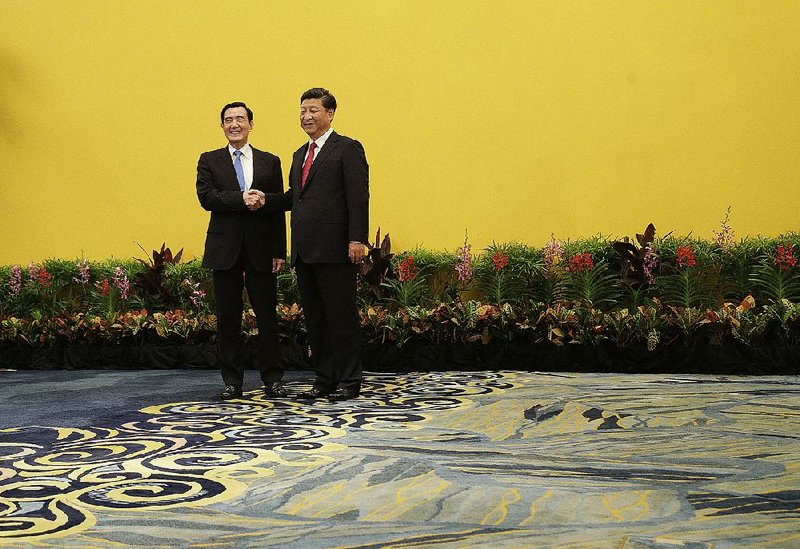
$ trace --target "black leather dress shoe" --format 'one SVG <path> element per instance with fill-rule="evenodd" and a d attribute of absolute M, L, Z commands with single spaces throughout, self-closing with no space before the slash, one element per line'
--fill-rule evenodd
<path fill-rule="evenodd" d="M 308 391 L 304 391 L 297 394 L 296 397 L 297 399 L 306 400 L 313 400 L 323 398 L 329 396 L 329 391 L 314 387 Z"/>
<path fill-rule="evenodd" d="M 264 393 L 267 398 L 284 398 L 288 397 L 288 393 L 281 381 L 276 381 L 274 382 L 266 383 L 264 386 Z"/>
<path fill-rule="evenodd" d="M 328 399 L 333 402 L 353 399 L 358 397 L 361 392 L 357 389 L 352 388 L 350 389 L 339 389 L 333 392 L 328 395 Z"/>
<path fill-rule="evenodd" d="M 226 385 L 222 391 L 220 396 L 222 400 L 227 400 L 234 399 L 242 397 L 242 390 L 241 386 L 233 385 Z"/>

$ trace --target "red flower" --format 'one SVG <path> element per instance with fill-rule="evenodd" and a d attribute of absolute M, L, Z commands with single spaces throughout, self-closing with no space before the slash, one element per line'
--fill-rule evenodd
<path fill-rule="evenodd" d="M 696 264 L 696 258 L 694 249 L 690 246 L 679 246 L 677 249 L 677 262 L 679 267 L 694 267 Z"/>
<path fill-rule="evenodd" d="M 590 254 L 585 252 L 586 253 L 576 254 L 569 259 L 568 268 L 571 272 L 580 272 L 587 271 L 591 270 L 594 266 L 592 258 Z"/>
<path fill-rule="evenodd" d="M 37 280 L 41 285 L 46 286 L 50 286 L 53 279 L 53 275 L 46 270 L 43 266 L 37 273 Z"/>
<path fill-rule="evenodd" d="M 492 256 L 492 261 L 495 269 L 499 271 L 506 267 L 508 263 L 508 257 L 502 251 L 498 251 Z"/>
<path fill-rule="evenodd" d="M 774 262 L 781 270 L 786 271 L 797 265 L 797 259 L 793 255 L 793 244 L 783 245 L 778 245 L 776 251 Z"/>
<path fill-rule="evenodd" d="M 400 282 L 404 282 L 413 280 L 417 274 L 417 268 L 415 264 L 412 256 L 408 256 L 406 259 L 398 264 L 398 273 Z"/>
<path fill-rule="evenodd" d="M 101 296 L 105 296 L 109 293 L 110 289 L 109 279 L 105 278 L 101 281 L 98 281 L 96 284 L 97 288 L 101 290 Z"/>

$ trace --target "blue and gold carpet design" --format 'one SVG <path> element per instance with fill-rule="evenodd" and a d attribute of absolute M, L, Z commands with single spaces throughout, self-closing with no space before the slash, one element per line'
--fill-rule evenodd
<path fill-rule="evenodd" d="M 0 546 L 108 548 L 131 547 L 553 547 L 663 548 L 672 547 L 800 547 L 800 380 L 790 377 L 743 377 L 495 372 L 368 375 L 361 399 L 334 404 L 264 400 L 258 391 L 248 392 L 243 399 L 221 403 L 212 400 L 155 404 L 125 413 L 96 414 L 86 425 L 15 426 L 0 429 Z M 304 381 L 290 381 L 293 392 L 309 387 Z"/>

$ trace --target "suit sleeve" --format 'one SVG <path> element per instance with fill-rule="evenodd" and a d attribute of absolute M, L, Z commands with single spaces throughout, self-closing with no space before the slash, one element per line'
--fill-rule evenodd
<path fill-rule="evenodd" d="M 280 192 L 283 190 L 283 181 L 280 185 L 277 192 L 271 193 L 266 193 L 266 200 L 265 205 L 263 208 L 267 213 L 276 212 L 282 212 L 291 211 L 293 206 L 293 191 L 291 177 L 289 177 L 288 189 L 284 192 Z"/>
<path fill-rule="evenodd" d="M 243 199 L 241 191 L 223 190 L 219 190 L 214 184 L 214 180 L 213 173 L 209 165 L 208 157 L 206 154 L 202 154 L 199 159 L 197 169 L 197 175 L 196 188 L 199 201 L 201 205 L 205 210 L 213 212 L 244 212 L 248 211 Z"/>
<path fill-rule="evenodd" d="M 265 193 L 265 204 L 262 209 L 267 213 L 284 212 L 292 210 L 293 198 L 293 191 L 291 187 L 287 191 L 274 193 Z"/>
<path fill-rule="evenodd" d="M 350 242 L 369 243 L 369 169 L 364 149 L 359 141 L 351 140 L 343 153 L 343 166 L 346 200 L 347 204 L 349 225 L 348 230 L 348 238 Z"/>
<path fill-rule="evenodd" d="M 273 228 L 273 232 L 275 239 L 273 257 L 279 259 L 285 259 L 287 245 L 285 216 L 282 209 L 272 215 Z M 280 159 L 276 157 L 275 167 L 273 172 L 271 188 L 280 191 L 283 189 L 283 179 Z M 275 196 L 282 196 L 282 193 L 279 193 Z M 266 203 L 263 209 L 266 208 Z"/>

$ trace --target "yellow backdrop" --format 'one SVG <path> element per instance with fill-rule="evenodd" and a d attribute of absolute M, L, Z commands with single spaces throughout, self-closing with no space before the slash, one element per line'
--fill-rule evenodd
<path fill-rule="evenodd" d="M 244 100 L 256 111 L 252 144 L 280 155 L 286 173 L 292 152 L 305 140 L 298 123 L 299 93 L 317 84 L 330 88 L 340 101 L 334 128 L 364 142 L 371 168 L 372 228 L 391 232 L 397 250 L 421 245 L 433 249 L 456 249 L 468 228 L 473 246 L 515 240 L 542 246 L 552 233 L 563 239 L 603 234 L 630 235 L 654 221 L 659 231 L 709 237 L 730 205 L 737 236 L 798 231 L 800 144 L 800 10 L 797 2 L 720 0 L 696 1 L 412 1 L 289 2 L 1 0 L 0 55 L 0 264 L 56 257 L 123 258 L 142 255 L 136 245 L 184 247 L 189 257 L 201 254 L 207 216 L 196 201 L 194 182 L 198 154 L 225 144 L 217 112 L 229 100 Z"/>

